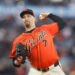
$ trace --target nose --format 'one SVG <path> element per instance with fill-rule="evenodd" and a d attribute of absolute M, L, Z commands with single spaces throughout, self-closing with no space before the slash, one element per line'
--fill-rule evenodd
<path fill-rule="evenodd" d="M 28 20 L 28 17 L 26 15 L 25 20 Z"/>

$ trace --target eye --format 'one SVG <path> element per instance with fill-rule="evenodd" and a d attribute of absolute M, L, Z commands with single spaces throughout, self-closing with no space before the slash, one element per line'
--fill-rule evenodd
<path fill-rule="evenodd" d="M 30 15 L 26 16 L 29 17 L 30 17 Z"/>
<path fill-rule="evenodd" d="M 24 19 L 25 17 L 26 16 L 21 17 Z"/>

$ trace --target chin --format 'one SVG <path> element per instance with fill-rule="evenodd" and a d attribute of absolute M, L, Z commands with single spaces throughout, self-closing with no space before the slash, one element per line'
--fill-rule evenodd
<path fill-rule="evenodd" d="M 31 27 L 30 24 L 26 24 L 26 28 L 30 28 Z"/>

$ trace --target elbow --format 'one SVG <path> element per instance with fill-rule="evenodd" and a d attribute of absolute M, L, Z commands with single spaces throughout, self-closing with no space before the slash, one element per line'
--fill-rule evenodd
<path fill-rule="evenodd" d="M 66 27 L 67 24 L 65 24 L 67 23 L 63 21 L 59 23 L 58 24 L 59 30 L 65 29 L 63 28 Z"/>

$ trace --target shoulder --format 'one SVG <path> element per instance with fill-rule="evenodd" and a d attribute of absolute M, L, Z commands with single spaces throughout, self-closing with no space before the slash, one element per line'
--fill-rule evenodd
<path fill-rule="evenodd" d="M 45 28 L 49 25 L 45 24 L 39 27 L 42 29 Z"/>
<path fill-rule="evenodd" d="M 51 27 L 59 24 L 56 22 L 48 24 L 46 24 L 43 25 L 39 28 L 46 28 Z"/>
<path fill-rule="evenodd" d="M 23 33 L 21 34 L 17 37 L 15 39 L 13 43 L 15 44 L 16 43 L 20 42 L 20 41 L 23 37 Z"/>

